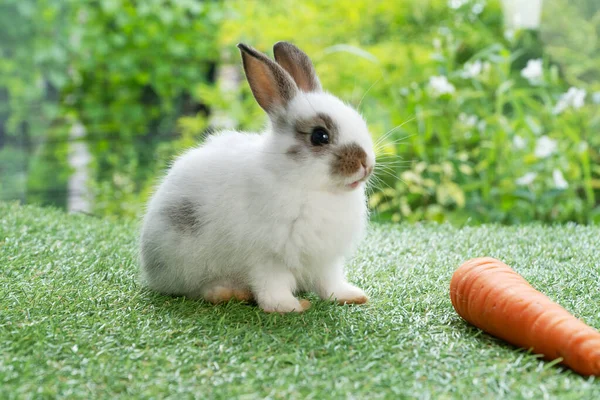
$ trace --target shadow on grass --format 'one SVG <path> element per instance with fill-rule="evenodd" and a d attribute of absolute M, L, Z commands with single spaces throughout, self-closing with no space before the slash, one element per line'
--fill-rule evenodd
<path fill-rule="evenodd" d="M 537 361 L 543 361 L 545 370 L 556 368 L 559 372 L 577 375 L 568 368 L 559 363 L 563 360 L 561 359 L 552 360 L 544 359 L 542 354 L 535 353 L 531 347 L 529 349 L 516 346 L 504 340 L 490 334 L 476 327 L 461 319 L 459 319 L 452 323 L 452 324 L 457 331 L 461 333 L 462 341 L 469 342 L 477 341 L 480 348 L 494 348 L 501 352 L 508 354 L 512 354 L 516 357 L 526 357 L 533 361 L 536 360 L 528 369 L 534 371 L 538 369 Z"/>
<path fill-rule="evenodd" d="M 138 301 L 147 303 L 149 314 L 158 317 L 165 317 L 176 318 L 193 323 L 217 324 L 223 326 L 246 326 L 253 329 L 262 328 L 267 328 L 270 334 L 279 332 L 287 334 L 290 329 L 301 328 L 306 331 L 319 330 L 328 333 L 347 330 L 349 326 L 363 325 L 370 321 L 370 305 L 339 305 L 332 302 L 322 300 L 313 294 L 303 294 L 299 297 L 308 299 L 311 303 L 311 308 L 302 313 L 290 313 L 286 314 L 272 313 L 266 313 L 253 302 L 246 303 L 233 300 L 222 304 L 214 305 L 203 300 L 192 299 L 181 296 L 173 296 L 160 294 L 145 288 L 141 288 Z"/>

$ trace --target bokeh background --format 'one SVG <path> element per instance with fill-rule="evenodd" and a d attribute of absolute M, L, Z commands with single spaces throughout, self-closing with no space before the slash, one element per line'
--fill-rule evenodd
<path fill-rule="evenodd" d="M 462 0 L 343 1 L 53 0 L 3 0 L 0 4 L 0 200 L 46 205 L 106 217 L 138 217 L 143 213 L 145 201 L 172 158 L 220 128 L 261 130 L 266 117 L 255 103 L 243 76 L 236 44 L 242 41 L 270 54 L 274 42 L 290 40 L 310 54 L 325 88 L 359 108 L 367 120 L 378 147 L 381 169 L 369 190 L 374 219 L 382 221 L 449 221 L 456 224 L 550 222 L 600 223 L 600 2 L 596 0 Z"/>

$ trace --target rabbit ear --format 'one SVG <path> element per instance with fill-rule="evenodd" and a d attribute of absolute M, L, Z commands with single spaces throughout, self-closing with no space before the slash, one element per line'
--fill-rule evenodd
<path fill-rule="evenodd" d="M 241 52 L 244 70 L 251 89 L 255 98 L 260 106 L 269 114 L 275 112 L 278 108 L 285 107 L 288 102 L 297 94 L 298 88 L 291 77 L 282 67 L 262 53 L 247 45 L 241 43 L 237 45 Z"/>
<path fill-rule="evenodd" d="M 273 49 L 276 62 L 284 68 L 292 77 L 299 88 L 305 92 L 321 92 L 322 88 L 313 65 L 309 57 L 296 46 L 288 42 L 276 42 Z"/>

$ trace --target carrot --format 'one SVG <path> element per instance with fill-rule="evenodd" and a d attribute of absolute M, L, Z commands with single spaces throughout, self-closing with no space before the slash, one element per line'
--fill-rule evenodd
<path fill-rule="evenodd" d="M 454 272 L 450 285 L 450 295 L 452 304 L 459 315 L 468 322 L 481 329 L 518 347 L 529 349 L 549 360 L 562 359 L 562 363 L 582 375 L 600 376 L 600 333 L 572 315 L 565 309 L 535 289 L 520 275 L 501 261 L 488 257 L 471 259 L 462 265 Z"/>

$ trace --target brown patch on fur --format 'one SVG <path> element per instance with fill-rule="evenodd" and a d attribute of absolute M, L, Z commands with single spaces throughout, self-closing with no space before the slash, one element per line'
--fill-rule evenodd
<path fill-rule="evenodd" d="M 295 131 L 296 138 L 302 147 L 307 149 L 314 154 L 324 154 L 330 151 L 330 146 L 336 143 L 339 136 L 339 131 L 337 126 L 331 117 L 323 113 L 319 113 L 314 116 L 315 117 L 294 121 L 291 129 Z M 329 145 L 315 146 L 311 143 L 311 135 L 313 130 L 318 127 L 324 128 L 329 133 Z M 278 120 L 278 124 L 289 123 L 285 120 Z"/>
<path fill-rule="evenodd" d="M 368 302 L 368 297 L 364 295 L 362 295 L 357 297 L 348 299 L 337 299 L 338 304 L 342 305 L 349 304 L 364 304 Z"/>
<path fill-rule="evenodd" d="M 353 144 L 344 145 L 335 153 L 337 157 L 332 166 L 333 172 L 336 174 L 344 176 L 349 176 L 354 174 L 359 171 L 362 165 L 366 165 L 367 153 L 357 144 L 353 143 Z"/>
<path fill-rule="evenodd" d="M 295 95 L 297 91 L 297 87 L 292 78 L 282 67 L 262 53 L 249 46 L 241 43 L 237 45 L 241 52 L 244 70 L 251 89 L 256 100 L 261 107 L 268 113 L 272 113 L 279 107 L 284 107 Z"/>
<path fill-rule="evenodd" d="M 282 66 L 292 77 L 299 88 L 305 92 L 318 92 L 322 90 L 321 85 L 316 74 L 314 67 L 309 57 L 297 47 L 290 43 L 286 42 L 279 42 L 274 45 L 273 51 L 276 62 Z"/>
<path fill-rule="evenodd" d="M 302 309 L 298 310 L 295 309 L 291 311 L 299 313 L 303 312 L 307 310 L 311 307 L 311 302 L 305 299 L 298 299 L 301 308 Z M 267 313 L 276 313 L 283 314 L 286 312 L 275 310 L 276 309 L 270 310 L 271 309 L 267 310 L 263 310 Z"/>
<path fill-rule="evenodd" d="M 290 157 L 294 159 L 298 159 L 301 157 L 302 151 L 302 146 L 298 144 L 290 146 L 285 153 Z"/>
<path fill-rule="evenodd" d="M 318 113 L 314 116 L 309 118 L 296 120 L 290 120 L 287 115 L 283 114 L 276 115 L 272 120 L 273 124 L 273 130 L 278 133 L 285 134 L 293 131 L 297 140 L 297 144 L 290 146 L 286 152 L 288 156 L 298 159 L 305 151 L 302 150 L 306 149 L 315 154 L 325 154 L 331 151 L 331 145 L 337 142 L 339 135 L 339 131 L 337 126 L 331 117 L 323 113 Z M 326 129 L 329 135 L 330 144 L 321 146 L 314 146 L 311 142 L 311 136 L 313 129 L 319 127 Z"/>
<path fill-rule="evenodd" d="M 246 302 L 251 302 L 253 299 L 253 295 L 251 291 L 250 290 L 240 289 L 234 289 L 233 291 L 234 297 L 237 301 Z"/>
<path fill-rule="evenodd" d="M 216 304 L 227 302 L 231 300 L 235 300 L 239 301 L 248 302 L 252 300 L 253 296 L 250 290 L 242 289 L 232 288 L 225 286 L 217 286 L 208 290 L 203 296 L 205 300 L 211 303 Z"/>
<path fill-rule="evenodd" d="M 326 128 L 330 136 L 330 143 L 334 144 L 339 134 L 337 125 L 334 122 L 332 118 L 328 115 L 324 113 L 318 113 L 313 117 L 308 119 L 302 120 L 297 120 L 295 124 L 295 129 L 298 133 L 305 134 L 310 134 L 314 128 L 319 127 Z"/>
<path fill-rule="evenodd" d="M 304 311 L 308 310 L 311 306 L 311 304 L 309 300 L 303 299 L 299 299 L 300 304 L 302 308 L 302 311 Z"/>

